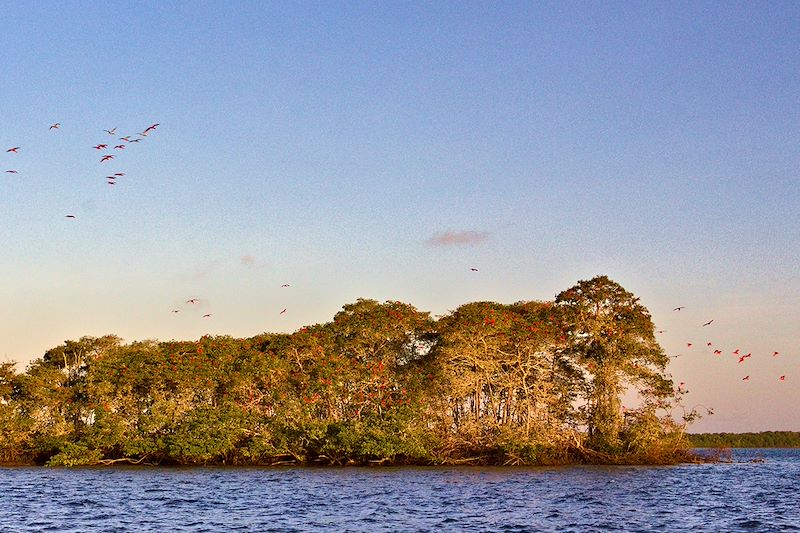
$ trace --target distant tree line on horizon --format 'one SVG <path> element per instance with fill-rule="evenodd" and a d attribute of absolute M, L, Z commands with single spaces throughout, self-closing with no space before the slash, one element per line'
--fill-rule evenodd
<path fill-rule="evenodd" d="M 245 339 L 207 335 L 196 341 L 139 341 L 126 344 L 114 335 L 69 340 L 30 363 L 22 374 L 10 362 L 0 366 L 0 462 L 7 464 L 46 464 L 60 466 L 121 463 L 198 465 L 351 464 L 482 464 L 669 463 L 691 459 L 684 426 L 697 415 L 693 411 L 677 422 L 669 415 L 682 399 L 665 370 L 669 359 L 656 341 L 651 316 L 634 295 L 603 275 L 561 292 L 552 302 L 526 301 L 508 305 L 491 302 L 469 302 L 436 321 L 407 303 L 361 299 L 345 306 L 330 322 L 305 327 L 291 334 L 268 333 Z M 620 402 L 624 392 L 634 390 L 640 398 L 636 408 L 625 409 Z"/>
<path fill-rule="evenodd" d="M 701 448 L 721 448 L 725 447 L 734 448 L 800 448 L 800 432 L 786 431 L 768 431 L 764 432 L 728 433 L 707 433 L 687 434 L 692 447 Z"/>

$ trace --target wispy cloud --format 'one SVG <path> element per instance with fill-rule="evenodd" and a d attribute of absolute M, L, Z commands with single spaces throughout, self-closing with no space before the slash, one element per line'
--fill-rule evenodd
<path fill-rule="evenodd" d="M 479 244 L 488 240 L 489 235 L 487 232 L 467 231 L 447 231 L 433 236 L 426 241 L 430 246 L 458 246 Z"/>

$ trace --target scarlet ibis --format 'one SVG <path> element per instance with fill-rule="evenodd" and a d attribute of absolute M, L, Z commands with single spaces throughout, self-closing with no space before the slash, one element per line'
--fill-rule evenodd
<path fill-rule="evenodd" d="M 743 378 L 741 379 L 744 381 L 748 381 L 750 378 L 750 376 L 748 375 Z"/>
<path fill-rule="evenodd" d="M 772 355 L 774 357 L 779 355 L 779 352 L 778 351 L 774 351 Z"/>
<path fill-rule="evenodd" d="M 713 323 L 714 322 L 713 318 L 712 320 L 710 320 L 702 325 L 704 327 L 709 325 Z"/>
<path fill-rule="evenodd" d="M 674 308 L 673 311 L 680 311 L 686 307 L 684 306 L 681 306 Z"/>
<path fill-rule="evenodd" d="M 53 123 L 49 128 L 49 130 L 58 129 L 59 129 L 61 124 L 59 123 Z"/>
<path fill-rule="evenodd" d="M 717 349 L 718 350 L 714 350 L 714 355 L 721 355 L 722 351 Z"/>
<path fill-rule="evenodd" d="M 152 125 L 145 129 L 142 135 L 146 135 L 151 131 L 155 130 L 160 124 L 158 123 L 154 124 L 152 124 Z"/>
<path fill-rule="evenodd" d="M 6 150 L 7 153 L 18 153 L 18 150 L 21 148 L 19 147 L 13 147 Z"/>
<path fill-rule="evenodd" d="M 100 162 L 104 162 L 112 159 L 116 156 L 110 155 L 105 155 L 101 158 Z"/>
<path fill-rule="evenodd" d="M 707 342 L 707 346 L 710 347 L 712 346 L 712 343 L 711 342 Z"/>
<path fill-rule="evenodd" d="M 692 343 L 690 341 L 688 344 L 687 342 L 687 346 L 688 348 L 692 347 Z"/>
<path fill-rule="evenodd" d="M 94 149 L 101 150 L 107 148 L 108 145 L 106 144 L 99 144 L 95 146 L 93 146 Z"/>
<path fill-rule="evenodd" d="M 130 136 L 126 136 L 125 137 L 121 137 L 118 139 L 128 142 L 130 142 L 131 139 Z"/>
<path fill-rule="evenodd" d="M 285 313 L 287 310 L 285 307 L 279 314 L 281 315 Z"/>
<path fill-rule="evenodd" d="M 212 316 L 212 314 L 208 313 L 210 314 L 205 314 L 204 313 L 203 318 L 208 318 Z"/>
<path fill-rule="evenodd" d="M 115 173 L 114 176 L 117 177 L 121 177 L 125 176 L 125 173 Z"/>
<path fill-rule="evenodd" d="M 187 299 L 186 303 L 194 304 L 199 303 L 199 300 L 195 298 L 192 298 L 188 300 Z"/>
<path fill-rule="evenodd" d="M 282 284 L 281 286 L 282 288 L 286 288 L 290 287 L 290 284 Z"/>
<path fill-rule="evenodd" d="M 14 170 L 8 170 L 4 172 L 7 172 L 5 173 L 18 174 L 18 171 Z"/>
<path fill-rule="evenodd" d="M 105 132 L 110 135 L 115 135 L 117 128 L 118 127 L 115 127 L 110 130 L 102 130 Z"/>
<path fill-rule="evenodd" d="M 116 145 L 115 144 L 114 149 L 124 149 L 127 147 L 124 145 Z"/>
<path fill-rule="evenodd" d="M 732 352 L 735 355 L 739 355 L 740 349 L 737 348 L 737 349 Z"/>
<path fill-rule="evenodd" d="M 779 379 L 781 381 L 785 381 L 785 377 L 786 377 L 785 375 L 781 375 Z"/>

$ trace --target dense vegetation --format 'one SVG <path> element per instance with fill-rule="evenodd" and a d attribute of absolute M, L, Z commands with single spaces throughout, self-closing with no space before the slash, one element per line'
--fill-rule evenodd
<path fill-rule="evenodd" d="M 677 424 L 668 414 L 681 401 L 665 371 L 668 358 L 655 340 L 651 317 L 636 297 L 603 275 L 565 290 L 551 302 L 521 302 L 509 305 L 487 302 L 467 303 L 437 321 L 406 303 L 362 300 L 344 306 L 331 322 L 305 327 L 291 334 L 265 334 L 245 339 L 205 336 L 196 341 L 145 341 L 126 344 L 115 336 L 85 337 L 50 349 L 18 375 L 11 363 L 0 366 L 0 462 L 60 465 L 127 463 L 154 464 L 473 464 L 662 463 L 686 460 L 688 445 L 684 432 L 685 420 Z M 620 405 L 624 392 L 637 392 L 637 408 Z"/>
<path fill-rule="evenodd" d="M 756 433 L 712 433 L 690 434 L 688 436 L 691 445 L 698 448 L 719 448 L 723 447 L 738 448 L 793 448 L 800 447 L 800 432 L 784 431 L 769 431 Z"/>

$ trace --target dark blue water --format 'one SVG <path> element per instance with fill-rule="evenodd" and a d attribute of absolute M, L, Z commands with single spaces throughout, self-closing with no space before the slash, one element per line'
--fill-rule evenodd
<path fill-rule="evenodd" d="M 711 531 L 800 531 L 800 450 L 736 450 L 733 464 L 685 465 L 670 467 L 448 468 L 285 468 L 275 469 L 196 468 L 190 469 L 141 468 L 96 468 L 86 469 L 0 468 L 0 532 L 41 531 L 160 531 L 259 531 L 456 531 Z M 762 456 L 765 462 L 744 462 Z"/>

